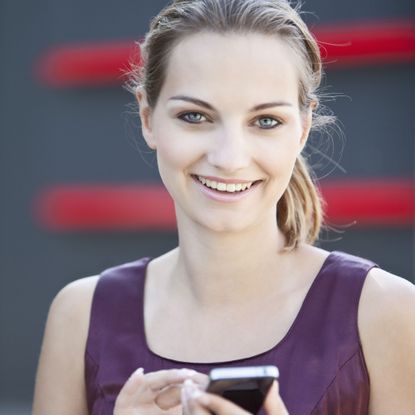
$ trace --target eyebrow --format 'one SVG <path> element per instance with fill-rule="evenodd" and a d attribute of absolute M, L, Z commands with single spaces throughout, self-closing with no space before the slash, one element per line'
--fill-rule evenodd
<path fill-rule="evenodd" d="M 217 110 L 210 104 L 202 100 L 195 98 L 183 95 L 177 95 L 179 96 L 174 96 L 168 99 L 171 100 L 180 100 L 190 102 L 213 111 Z M 260 111 L 258 110 L 266 109 L 272 107 L 289 106 L 293 106 L 290 103 L 282 101 L 278 101 L 274 102 L 271 102 L 259 104 L 253 107 L 249 110 L 249 112 Z"/>

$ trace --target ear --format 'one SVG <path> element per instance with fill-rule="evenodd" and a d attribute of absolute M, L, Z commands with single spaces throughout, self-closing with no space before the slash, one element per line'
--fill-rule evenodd
<path fill-rule="evenodd" d="M 139 114 L 141 122 L 142 134 L 147 144 L 150 148 L 154 150 L 156 149 L 156 145 L 153 133 L 152 122 L 152 111 L 148 103 L 146 94 L 142 87 L 137 88 L 135 96 L 139 105 Z"/>
<path fill-rule="evenodd" d="M 303 115 L 303 126 L 302 135 L 300 141 L 300 153 L 301 153 L 305 146 L 312 126 L 312 118 L 314 109 L 318 106 L 316 101 L 312 101 L 309 106 L 305 111 Z"/>

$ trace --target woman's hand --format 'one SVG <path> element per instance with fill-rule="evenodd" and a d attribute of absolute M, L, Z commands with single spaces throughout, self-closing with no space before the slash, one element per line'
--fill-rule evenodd
<path fill-rule="evenodd" d="M 178 369 L 162 370 L 145 374 L 143 368 L 138 368 L 130 377 L 124 385 L 119 394 L 116 400 L 114 410 L 114 415 L 154 415 L 167 414 L 181 414 L 181 400 L 180 393 L 183 382 L 187 379 L 192 379 L 192 383 L 201 388 L 205 387 L 209 378 L 205 375 L 189 369 Z"/>
<path fill-rule="evenodd" d="M 213 413 L 217 415 L 251 415 L 250 413 L 228 400 L 217 395 L 204 392 L 190 380 L 186 380 L 182 389 L 182 395 L 183 415 L 209 415 Z M 264 406 L 265 412 L 269 415 L 288 415 L 288 412 L 279 394 L 279 390 L 278 383 L 275 381 L 270 389 L 264 402 Z"/>

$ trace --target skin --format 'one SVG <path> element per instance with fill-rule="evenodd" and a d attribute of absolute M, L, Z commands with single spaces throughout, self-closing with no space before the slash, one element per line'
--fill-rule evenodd
<path fill-rule="evenodd" d="M 311 111 L 301 112 L 298 106 L 298 63 L 295 56 L 281 40 L 256 34 L 227 36 L 203 33 L 185 39 L 176 46 L 170 58 L 166 80 L 155 109 L 149 108 L 143 91 L 137 91 L 144 138 L 149 146 L 156 150 L 160 174 L 176 205 L 180 246 L 149 263 L 145 289 L 145 321 L 147 341 L 153 351 L 163 356 L 189 362 L 225 361 L 253 355 L 268 349 L 280 341 L 289 329 L 313 280 L 329 252 L 304 244 L 291 253 L 283 249 L 284 239 L 275 224 L 276 204 L 288 184 L 296 158 L 304 146 L 310 129 Z M 412 283 L 376 267 L 368 273 L 360 299 L 358 319 L 359 332 L 371 383 L 369 415 L 412 414 L 415 409 L 415 289 Z M 84 353 L 93 293 L 98 277 L 89 277 L 75 281 L 62 289 L 52 303 L 48 317 L 36 381 L 33 414 L 87 414 L 84 378 Z M 149 414 L 196 415 L 209 413 L 241 415 L 247 412 L 224 399 L 202 392 L 206 384 L 206 376 L 169 370 L 145 373 L 137 369 L 123 387 L 117 399 L 114 415 Z M 218 176 L 225 179 L 262 180 L 249 196 L 237 202 L 222 203 L 206 198 L 191 174 Z M 275 382 L 267 397 L 264 410 L 271 415 L 287 415 Z M 194 104 L 168 99 L 178 95 L 188 95 L 208 102 L 217 109 L 213 111 Z M 238 344 L 239 333 L 261 326 L 251 344 Z M 252 106 L 273 101 L 289 104 L 249 113 Z M 275 129 L 263 129 L 270 117 L 281 122 Z M 193 125 L 177 117 L 184 112 L 198 112 L 185 119 L 200 122 Z M 218 346 L 217 338 L 228 339 Z M 278 319 L 269 319 L 269 315 L 278 315 Z M 165 323 L 165 315 L 173 316 Z"/>

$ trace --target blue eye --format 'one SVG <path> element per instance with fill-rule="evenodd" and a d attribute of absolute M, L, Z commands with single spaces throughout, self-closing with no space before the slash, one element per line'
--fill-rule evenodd
<path fill-rule="evenodd" d="M 183 120 L 186 122 L 193 124 L 198 124 L 202 121 L 201 118 L 206 118 L 204 115 L 198 112 L 185 112 L 187 113 L 180 114 L 178 117 L 178 118 Z"/>
<path fill-rule="evenodd" d="M 190 112 L 186 112 L 179 115 L 178 114 L 178 118 L 190 124 L 200 124 L 204 121 L 208 121 L 205 115 L 199 112 L 195 111 Z M 262 129 L 271 129 L 275 128 L 281 124 L 283 124 L 278 120 L 269 116 L 263 116 L 256 119 L 254 124 L 258 126 L 257 121 L 260 121 L 259 126 Z"/>
<path fill-rule="evenodd" d="M 260 123 L 260 127 L 263 129 L 271 129 L 276 127 L 281 124 L 281 122 L 271 117 L 267 117 L 269 116 L 265 117 L 261 117 L 256 120 L 257 121 L 265 120 L 267 122 Z"/>

